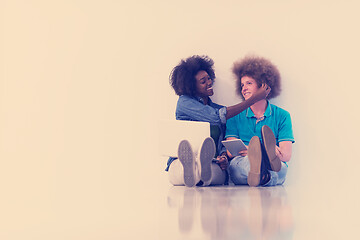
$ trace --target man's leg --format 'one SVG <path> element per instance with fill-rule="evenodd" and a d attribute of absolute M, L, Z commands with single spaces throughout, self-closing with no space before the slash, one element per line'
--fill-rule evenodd
<path fill-rule="evenodd" d="M 285 182 L 286 178 L 287 170 L 288 170 L 288 166 L 283 162 L 281 162 L 281 168 L 279 172 L 269 171 L 270 177 L 269 181 L 266 183 L 261 186 L 272 186 L 281 185 Z"/>
<path fill-rule="evenodd" d="M 248 182 L 249 186 L 255 187 L 259 185 L 260 183 L 262 170 L 261 165 L 262 167 L 262 154 L 261 145 L 259 137 L 255 136 L 254 135 L 250 141 L 248 148 L 248 156 L 250 163 L 250 170 L 248 176 Z"/>
<path fill-rule="evenodd" d="M 269 163 L 271 167 L 271 170 L 276 172 L 280 171 L 281 167 L 281 163 L 280 159 L 276 156 L 276 150 L 275 152 L 276 146 L 276 139 L 273 132 L 272 131 L 267 125 L 264 125 L 261 130 L 262 137 L 264 146 Z"/>
<path fill-rule="evenodd" d="M 235 185 L 246 185 L 248 184 L 247 180 L 249 171 L 250 171 L 250 163 L 249 161 L 248 156 L 243 157 L 241 156 L 236 156 L 230 161 L 229 168 L 229 172 L 230 178 Z"/>

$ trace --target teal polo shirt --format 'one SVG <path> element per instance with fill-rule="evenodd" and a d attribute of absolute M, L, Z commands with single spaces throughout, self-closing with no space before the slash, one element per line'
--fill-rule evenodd
<path fill-rule="evenodd" d="M 225 138 L 231 137 L 240 138 L 247 146 L 253 136 L 258 136 L 262 142 L 261 132 L 261 128 L 265 125 L 269 126 L 272 130 L 276 138 L 277 145 L 279 145 L 279 142 L 286 141 L 290 141 L 293 143 L 295 142 L 293 134 L 291 119 L 289 112 L 268 102 L 268 105 L 265 112 L 263 119 L 258 121 L 250 107 L 248 109 L 235 116 L 227 121 L 226 128 L 226 133 Z"/>

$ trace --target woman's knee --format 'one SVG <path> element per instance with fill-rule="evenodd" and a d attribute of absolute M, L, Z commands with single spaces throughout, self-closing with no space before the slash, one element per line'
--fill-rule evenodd
<path fill-rule="evenodd" d="M 226 172 L 222 170 L 218 164 L 214 163 L 213 162 L 211 166 L 212 176 L 211 185 L 221 185 L 225 183 L 226 177 Z"/>

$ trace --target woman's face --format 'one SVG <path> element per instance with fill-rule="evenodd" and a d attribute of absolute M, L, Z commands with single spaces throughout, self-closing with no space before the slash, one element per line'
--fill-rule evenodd
<path fill-rule="evenodd" d="M 206 97 L 211 96 L 214 94 L 212 84 L 213 86 L 213 81 L 210 77 L 206 71 L 200 70 L 195 76 L 196 82 L 196 86 L 197 96 L 202 97 Z"/>
<path fill-rule="evenodd" d="M 242 94 L 245 100 L 249 99 L 252 96 L 259 90 L 258 84 L 257 84 L 256 80 L 250 77 L 246 76 L 242 77 L 241 80 Z"/>

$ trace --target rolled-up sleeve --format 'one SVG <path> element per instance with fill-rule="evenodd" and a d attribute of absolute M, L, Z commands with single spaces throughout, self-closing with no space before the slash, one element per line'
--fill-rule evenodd
<path fill-rule="evenodd" d="M 219 115 L 222 123 L 225 124 L 226 124 L 227 118 L 226 120 L 227 108 L 225 107 L 223 107 L 219 109 Z"/>
<path fill-rule="evenodd" d="M 226 114 L 227 112 L 226 107 L 218 105 L 220 107 L 218 108 L 211 106 L 205 105 L 193 98 L 184 95 L 180 96 L 177 104 L 176 115 L 176 119 L 180 120 L 201 121 L 208 122 L 212 124 L 226 124 Z"/>

